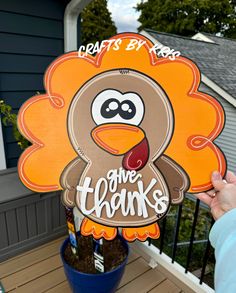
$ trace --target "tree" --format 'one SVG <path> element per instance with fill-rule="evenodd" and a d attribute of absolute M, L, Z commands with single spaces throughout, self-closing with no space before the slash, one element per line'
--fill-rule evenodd
<path fill-rule="evenodd" d="M 236 0 L 179 0 L 149 0 L 145 2 L 143 1 L 137 5 L 136 10 L 142 12 L 138 20 L 142 23 L 138 29 L 139 31 L 145 28 L 155 29 L 154 30 L 188 36 L 191 36 L 198 32 L 205 32 L 214 34 L 218 33 L 222 36 L 236 38 Z"/>
<path fill-rule="evenodd" d="M 115 25 L 111 18 L 111 14 L 107 7 L 107 0 L 94 0 L 81 12 L 81 33 L 82 39 L 81 37 L 82 44 L 86 45 L 88 43 L 94 43 L 97 41 L 101 41 L 109 38 L 117 33 L 117 30 Z"/>

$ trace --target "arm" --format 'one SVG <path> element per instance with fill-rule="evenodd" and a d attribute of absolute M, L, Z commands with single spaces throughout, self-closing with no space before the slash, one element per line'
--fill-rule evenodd
<path fill-rule="evenodd" d="M 163 155 L 157 159 L 154 163 L 155 165 L 159 170 L 162 174 L 165 179 L 169 189 L 171 197 L 171 203 L 173 204 L 177 204 L 181 203 L 184 197 L 184 193 L 188 190 L 189 186 L 189 179 L 187 175 L 183 169 L 173 160 L 167 156 Z"/>
<path fill-rule="evenodd" d="M 210 235 L 210 240 L 212 245 L 215 249 L 216 266 L 215 267 L 215 286 L 216 292 L 236 292 L 236 281 L 235 283 L 236 269 L 235 265 L 236 263 L 236 207 L 223 215 L 220 219 L 216 221 L 211 230 Z"/>
<path fill-rule="evenodd" d="M 67 165 L 65 169 L 63 171 L 60 178 L 60 182 L 63 189 L 62 194 L 62 200 L 65 205 L 72 207 L 74 206 L 74 201 L 76 193 L 76 187 L 83 172 L 85 167 L 86 167 L 86 162 L 84 162 L 81 158 L 77 157 Z"/>
<path fill-rule="evenodd" d="M 197 197 L 204 202 L 210 207 L 213 216 L 216 221 L 210 233 L 210 240 L 212 245 L 215 249 L 216 264 L 215 269 L 215 286 L 216 292 L 231 292 L 236 292 L 236 281 L 235 283 L 236 269 L 235 265 L 236 263 L 236 177 L 232 172 L 228 171 L 225 180 L 223 180 L 219 172 L 213 172 L 212 177 L 213 190 L 203 193 L 198 194 Z"/>

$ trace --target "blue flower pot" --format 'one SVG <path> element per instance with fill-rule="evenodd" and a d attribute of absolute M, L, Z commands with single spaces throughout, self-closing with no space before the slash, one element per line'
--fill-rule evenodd
<path fill-rule="evenodd" d="M 111 293 L 115 292 L 120 282 L 124 272 L 125 266 L 127 262 L 129 252 L 129 248 L 127 242 L 120 236 L 118 236 L 127 251 L 127 256 L 123 263 L 121 264 L 113 270 L 108 272 L 97 274 L 88 274 L 80 272 L 74 269 L 64 261 L 64 251 L 67 246 L 69 241 L 69 237 L 66 239 L 61 247 L 60 253 L 62 261 L 64 266 L 64 270 L 71 288 L 74 293 Z"/>

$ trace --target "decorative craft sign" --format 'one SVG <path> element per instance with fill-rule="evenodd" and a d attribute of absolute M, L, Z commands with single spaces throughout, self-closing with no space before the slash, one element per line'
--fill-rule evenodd
<path fill-rule="evenodd" d="M 160 234 L 157 222 L 166 215 L 171 205 L 180 204 L 186 191 L 195 193 L 211 189 L 210 175 L 213 170 L 218 170 L 223 176 L 227 167 L 224 156 L 218 147 L 213 143 L 224 127 L 224 113 L 220 104 L 212 97 L 198 90 L 200 82 L 200 72 L 196 65 L 188 59 L 172 53 L 157 55 L 157 47 L 142 35 L 130 33 L 117 35 L 108 41 L 104 41 L 97 54 L 93 56 L 81 50 L 63 55 L 54 61 L 47 70 L 45 76 L 45 94 L 35 96 L 28 100 L 20 109 L 18 123 L 20 131 L 32 144 L 23 154 L 19 161 L 19 172 L 22 182 L 29 188 L 35 191 L 42 192 L 61 190 L 64 204 L 69 207 L 76 205 L 85 216 L 81 226 L 81 234 L 92 235 L 97 239 L 103 237 L 110 240 L 117 236 L 117 227 L 122 227 L 123 236 L 129 241 L 137 239 L 144 241 L 147 237 L 158 238 Z"/>

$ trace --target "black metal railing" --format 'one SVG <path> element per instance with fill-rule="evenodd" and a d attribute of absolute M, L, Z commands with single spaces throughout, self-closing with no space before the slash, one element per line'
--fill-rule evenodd
<path fill-rule="evenodd" d="M 160 222 L 161 234 L 160 238 L 152 243 L 159 248 L 160 254 L 163 252 L 171 258 L 173 263 L 177 262 L 185 268 L 185 273 L 191 272 L 199 278 L 199 283 L 205 282 L 211 287 L 213 287 L 214 269 L 215 260 L 214 257 L 214 252 L 208 239 L 209 232 L 214 222 L 208 207 L 202 203 L 192 195 L 187 195 L 182 205 L 178 206 L 173 206 L 167 216 Z"/>

